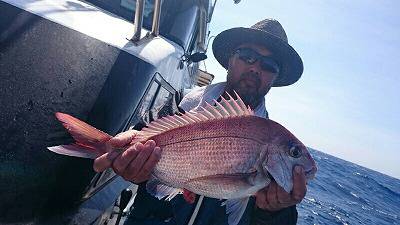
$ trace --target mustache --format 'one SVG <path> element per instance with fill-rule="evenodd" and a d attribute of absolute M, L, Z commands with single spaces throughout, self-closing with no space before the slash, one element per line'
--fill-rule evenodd
<path fill-rule="evenodd" d="M 241 79 L 251 79 L 255 80 L 255 81 L 257 84 L 258 87 L 261 82 L 261 78 L 260 80 L 259 74 L 252 72 L 248 72 L 246 73 L 242 73 L 241 75 Z"/>

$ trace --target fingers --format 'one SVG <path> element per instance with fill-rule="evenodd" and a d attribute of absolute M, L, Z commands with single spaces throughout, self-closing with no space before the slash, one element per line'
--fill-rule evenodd
<path fill-rule="evenodd" d="M 120 133 L 114 137 L 109 140 L 110 145 L 113 147 L 120 148 L 125 146 L 131 143 L 132 139 L 136 136 L 137 132 L 136 130 L 130 130 Z"/>
<path fill-rule="evenodd" d="M 139 149 L 136 148 L 135 145 L 130 147 L 121 154 L 118 155 L 118 157 L 116 157 L 112 164 L 112 168 L 114 169 L 115 173 L 120 174 L 124 173 L 124 172 L 126 168 L 132 160 L 136 158 L 139 153 Z M 140 143 L 136 144 L 137 145 Z"/>
<path fill-rule="evenodd" d="M 142 168 L 137 175 L 135 179 L 136 179 L 137 182 L 142 182 L 148 179 L 149 179 L 150 175 L 160 158 L 161 151 L 160 147 L 155 147 L 153 152 L 145 163 Z"/>
<path fill-rule="evenodd" d="M 295 166 L 293 174 L 293 189 L 291 195 L 292 199 L 297 203 L 301 202 L 304 197 L 305 197 L 307 190 L 306 183 L 306 179 L 304 171 L 302 167 L 300 166 Z"/>
<path fill-rule="evenodd" d="M 268 187 L 265 187 L 257 192 L 255 196 L 256 198 L 256 205 L 259 207 L 257 208 L 266 209 L 270 208 L 268 206 L 267 196 L 268 188 Z"/>
<path fill-rule="evenodd" d="M 305 196 L 307 191 L 305 174 L 303 168 L 300 166 L 295 166 L 293 173 L 293 188 L 291 193 L 288 193 L 274 181 L 271 182 L 268 187 L 265 188 L 256 193 L 256 204 L 259 208 L 270 211 L 277 211 L 290 206 L 300 203 Z"/>
<path fill-rule="evenodd" d="M 95 159 L 93 167 L 96 172 L 101 172 L 108 168 L 112 167 L 115 173 L 121 176 L 126 180 L 131 181 L 137 183 L 143 182 L 149 178 L 155 166 L 159 160 L 161 156 L 161 151 L 160 147 L 156 147 L 156 143 L 152 140 L 150 140 L 145 143 L 146 144 L 138 143 L 129 147 L 124 151 L 120 151 L 114 150 L 104 154 L 101 156 Z M 135 135 L 135 132 L 124 132 L 112 139 L 115 143 L 110 143 L 115 147 L 119 147 L 126 146 L 126 143 L 130 143 L 132 139 Z"/>
<path fill-rule="evenodd" d="M 280 210 L 282 209 L 290 206 L 296 204 L 291 198 L 290 194 L 285 191 L 284 190 L 284 189 L 277 185 L 276 181 L 272 181 L 267 188 L 265 188 L 259 191 L 256 195 L 256 203 L 257 207 L 271 212 Z"/>
<path fill-rule="evenodd" d="M 93 166 L 93 169 L 97 172 L 101 172 L 108 168 L 112 167 L 113 163 L 113 162 L 122 152 L 115 149 L 116 148 L 121 148 L 129 144 L 135 136 L 136 136 L 137 132 L 136 130 L 128 130 L 117 135 L 109 140 L 106 145 L 107 153 L 106 153 L 95 159 Z M 125 150 L 123 154 L 126 154 Z"/>
<path fill-rule="evenodd" d="M 93 169 L 97 172 L 101 172 L 105 170 L 106 169 L 111 167 L 114 160 L 119 156 L 121 152 L 117 151 L 112 151 L 104 154 L 94 160 Z"/>
<path fill-rule="evenodd" d="M 279 202 L 278 197 L 278 185 L 273 181 L 265 188 L 256 193 L 256 203 L 257 207 L 263 209 L 263 210 L 274 211 L 280 210 L 280 209 L 285 207 L 287 206 Z M 287 196 L 289 194 L 285 192 Z"/>
<path fill-rule="evenodd" d="M 277 197 L 277 186 L 276 182 L 271 182 L 268 189 L 267 196 L 267 202 L 268 200 L 270 210 L 276 210 L 274 209 L 279 208 L 279 203 Z"/>
<path fill-rule="evenodd" d="M 136 147 L 140 152 L 137 157 L 133 160 L 129 167 L 129 176 L 134 178 L 139 174 L 141 169 L 147 160 L 150 156 L 154 149 L 154 147 L 152 148 L 150 148 L 148 143 L 145 145 L 139 143 Z"/>
<path fill-rule="evenodd" d="M 122 175 L 124 179 L 132 181 L 136 183 L 139 183 L 148 179 L 151 173 L 154 168 L 160 157 L 160 153 L 161 151 L 159 147 L 155 147 L 155 142 L 151 140 L 145 143 L 144 145 L 140 143 L 137 144 L 136 147 L 139 152 L 135 159 L 132 160 L 126 168 Z"/>
<path fill-rule="evenodd" d="M 276 193 L 277 198 L 277 202 L 282 205 L 285 205 L 289 206 L 293 204 L 293 201 L 291 195 L 284 190 L 281 186 L 277 186 Z"/>

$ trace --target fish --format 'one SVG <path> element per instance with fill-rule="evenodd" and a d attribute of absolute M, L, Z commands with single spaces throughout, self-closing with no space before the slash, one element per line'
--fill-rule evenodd
<path fill-rule="evenodd" d="M 239 95 L 235 92 L 234 98 L 226 92 L 226 98 L 221 96 L 220 100 L 181 114 L 166 116 L 151 122 L 134 137 L 131 144 L 154 140 L 161 149 L 160 159 L 151 174 L 151 178 L 147 181 L 146 188 L 150 194 L 160 199 L 170 200 L 177 195 L 186 191 L 212 198 L 223 199 L 226 210 L 229 225 L 237 225 L 244 212 L 250 197 L 263 188 L 267 187 L 273 179 L 289 194 L 293 186 L 292 170 L 294 166 L 299 165 L 303 167 L 307 181 L 313 179 L 317 170 L 316 164 L 305 145 L 283 126 L 272 120 L 256 116 L 253 110 L 243 102 Z M 70 133 L 76 142 L 72 144 L 48 147 L 52 152 L 76 157 L 95 158 L 107 152 L 112 148 L 107 143 L 112 136 L 91 126 L 86 123 L 67 114 L 57 112 L 56 117 Z M 125 149 L 111 149 L 121 151 Z"/>

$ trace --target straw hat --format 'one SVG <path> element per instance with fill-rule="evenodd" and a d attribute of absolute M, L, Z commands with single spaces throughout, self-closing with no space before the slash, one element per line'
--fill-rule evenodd
<path fill-rule="evenodd" d="M 213 52 L 215 57 L 222 66 L 227 69 L 229 59 L 233 52 L 240 45 L 246 43 L 251 43 L 260 44 L 264 46 L 272 52 L 274 57 L 278 62 L 280 67 L 280 71 L 277 78 L 274 83 L 273 86 L 277 87 L 290 85 L 296 82 L 301 76 L 303 72 L 303 64 L 301 59 L 297 52 L 288 43 L 286 34 L 281 24 L 277 21 L 273 19 L 266 19 L 259 22 L 249 28 L 239 27 L 226 30 L 217 35 L 212 46 Z"/>

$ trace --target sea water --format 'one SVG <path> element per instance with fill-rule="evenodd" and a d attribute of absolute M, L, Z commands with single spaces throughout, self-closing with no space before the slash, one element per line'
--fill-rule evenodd
<path fill-rule="evenodd" d="M 298 224 L 400 224 L 400 180 L 335 157 L 312 149 L 310 151 L 317 163 L 318 171 L 315 178 L 309 182 L 307 194 L 303 201 L 297 207 L 299 213 Z"/>

